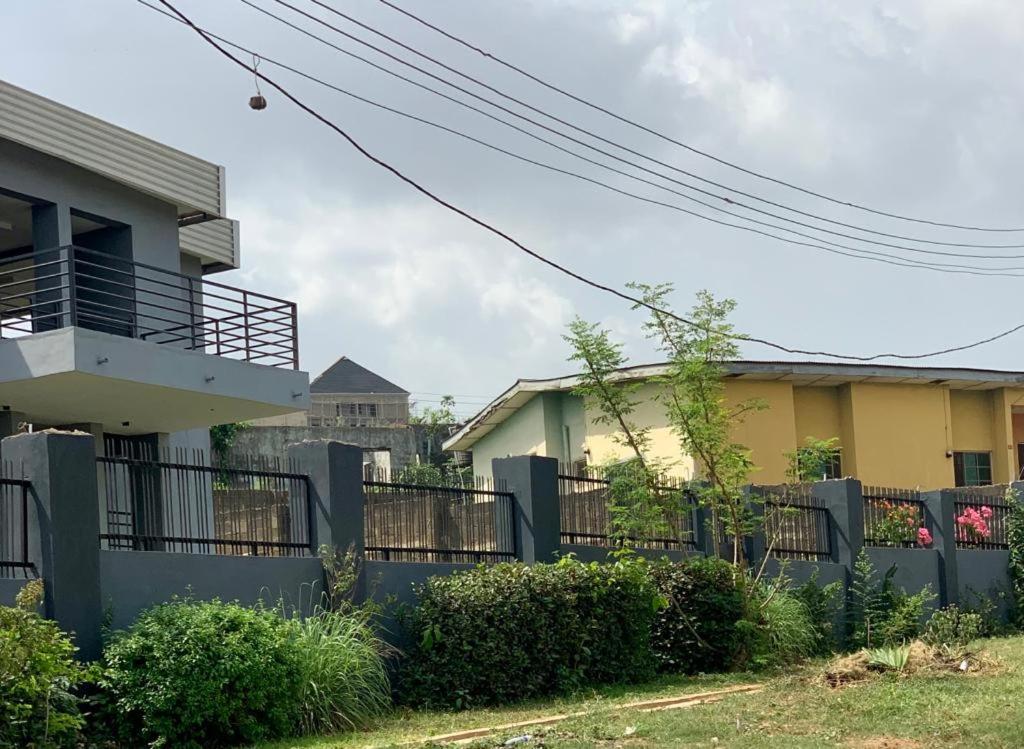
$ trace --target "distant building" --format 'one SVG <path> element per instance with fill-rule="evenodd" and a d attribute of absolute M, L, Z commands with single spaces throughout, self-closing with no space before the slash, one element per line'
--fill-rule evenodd
<path fill-rule="evenodd" d="M 408 427 L 410 415 L 410 393 L 343 355 L 312 382 L 310 388 L 311 403 L 309 412 L 298 412 L 268 419 L 260 419 L 253 422 L 254 426 L 331 427 Z"/>

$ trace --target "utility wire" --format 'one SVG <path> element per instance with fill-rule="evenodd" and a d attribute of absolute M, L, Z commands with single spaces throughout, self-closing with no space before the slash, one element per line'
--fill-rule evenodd
<path fill-rule="evenodd" d="M 908 258 L 853 247 L 731 211 L 699 199 L 670 187 L 590 158 L 578 152 L 560 145 L 489 112 L 387 68 L 350 51 L 247 0 L 239 1 L 279 22 L 337 51 L 394 77 L 477 113 L 584 162 L 675 195 L 713 210 L 749 222 L 828 244 L 841 249 L 916 262 Z M 518 114 L 488 99 L 477 95 L 369 44 L 373 49 L 438 80 L 445 84 L 562 137 L 602 154 L 689 189 L 717 198 L 721 197 L 619 157 Z M 835 232 L 771 213 L 752 209 L 758 212 L 813 230 L 822 231 L 858 241 L 905 251 L 931 255 L 968 258 L 975 260 L 1002 259 L 1024 259 L 1023 254 L 982 254 L 924 249 L 882 242 Z M 795 241 L 767 232 L 761 232 L 748 227 L 714 219 L 664 202 L 641 197 L 578 174 L 539 163 L 494 147 L 507 155 L 606 187 L 624 195 L 667 207 L 728 227 L 750 231 L 783 241 L 830 251 L 819 245 Z M 936 265 L 971 268 L 981 271 L 996 271 L 995 275 L 1001 275 L 1000 271 L 1015 270 L 1019 268 L 991 268 L 932 263 Z M 487 147 L 491 145 L 420 118 L 415 118 L 422 122 L 470 139 Z M 304 77 L 310 77 L 288 66 L 281 66 Z M 319 83 L 340 90 L 336 87 L 314 78 Z M 360 99 L 376 107 L 376 103 Z M 347 91 L 340 92 L 359 98 Z M 833 252 L 844 256 L 848 253 Z M 396 114 L 405 115 L 390 108 Z M 979 275 L 992 275 L 983 272 Z M 332 29 L 337 28 L 327 24 Z"/>
<path fill-rule="evenodd" d="M 590 279 L 548 258 L 523 244 L 505 232 L 435 194 L 387 162 L 368 151 L 342 128 L 299 99 L 282 86 L 229 52 L 197 26 L 168 0 L 157 0 L 165 7 L 175 14 L 203 39 L 222 55 L 239 67 L 251 73 L 276 90 L 300 109 L 338 134 L 363 156 L 387 171 L 431 200 L 504 240 L 531 257 L 580 282 L 629 302 L 636 307 L 660 314 L 692 327 L 705 330 L 700 324 L 617 289 Z M 730 334 L 733 339 L 761 344 L 788 353 L 860 361 L 873 361 L 881 358 L 922 359 L 974 348 L 1010 335 L 1024 328 L 1024 322 L 1012 328 L 973 343 L 921 354 L 884 353 L 869 355 L 850 355 L 788 347 L 769 340 L 748 335 Z"/>
<path fill-rule="evenodd" d="M 944 253 L 880 241 L 839 232 L 751 206 L 728 197 L 701 188 L 612 153 L 513 110 L 493 100 L 465 88 L 389 52 L 283 0 L 273 1 L 299 14 L 398 63 L 414 70 L 492 107 L 590 150 L 659 178 L 725 203 L 763 215 L 816 231 L 870 244 L 901 250 L 934 254 L 946 254 L 981 259 L 1020 259 L 1023 255 L 980 255 L 973 253 Z M 793 212 L 823 221 L 853 228 L 859 231 L 876 234 L 883 236 L 934 245 L 984 249 L 1000 249 L 1023 248 L 1024 244 L 983 245 L 945 242 L 894 235 L 846 224 L 799 211 L 768 201 L 763 201 Z M 244 4 L 273 19 L 309 37 L 359 60 L 366 62 L 365 58 L 353 54 L 274 13 L 258 5 L 251 0 L 239 0 Z M 670 169 L 698 179 L 702 178 L 650 157 L 568 123 L 569 127 L 616 147 Z M 560 150 L 607 169 L 608 165 L 586 159 L 574 151 L 564 149 L 556 145 Z M 708 206 L 741 218 L 746 217 L 715 206 Z M 647 182 L 662 189 L 668 189 L 661 184 Z M 720 185 L 728 191 L 734 189 Z M 560 123 L 565 121 L 552 117 Z M 748 195 L 742 192 L 733 190 L 739 194 Z M 498 122 L 505 122 L 498 117 Z M 319 0 L 311 1 L 320 4 Z M 542 140 L 550 145 L 550 141 Z M 429 87 L 423 87 L 433 92 Z"/>
<path fill-rule="evenodd" d="M 528 110 L 620 150 L 668 169 L 722 189 L 805 217 L 859 231 L 886 237 L 937 245 L 989 249 L 1024 247 L 1020 244 L 1009 245 L 1003 244 L 994 245 L 936 241 L 883 232 L 827 218 L 814 213 L 806 212 L 706 178 L 645 154 L 550 113 L 543 109 L 530 104 L 409 45 L 396 38 L 337 9 L 322 0 L 308 0 L 313 4 L 367 31 L 376 35 L 405 50 Z M 383 53 L 379 48 L 331 25 L 316 16 L 298 8 L 286 0 L 273 1 L 352 39 Z M 725 196 L 713 195 L 723 201 L 744 207 L 748 210 L 765 212 Z M 778 215 L 767 213 L 783 220 L 792 220 Z M 829 231 L 819 227 L 811 227 L 824 231 Z M 690 189 L 699 189 L 690 185 Z M 252 5 L 248 0 L 242 1 Z"/>
<path fill-rule="evenodd" d="M 383 4 L 443 36 L 547 88 L 588 107 L 691 152 L 748 175 L 839 205 L 898 220 L 956 229 L 986 232 L 1024 232 L 1024 228 L 995 228 L 956 224 L 911 217 L 879 210 L 860 204 L 830 196 L 745 167 L 697 148 L 561 88 L 520 67 L 433 24 L 388 0 L 378 0 Z"/>
<path fill-rule="evenodd" d="M 585 175 L 542 162 L 493 144 L 458 130 L 361 96 L 261 53 L 204 29 L 208 35 L 239 51 L 292 73 L 365 104 L 456 136 L 525 163 L 580 180 L 636 200 L 681 212 L 712 223 L 749 232 L 790 244 L 816 249 L 851 258 L 877 261 L 896 266 L 970 275 L 1002 277 L 1024 277 L 1024 275 L 1011 271 L 1024 271 L 1024 267 L 988 267 L 931 261 L 925 262 L 887 253 L 852 247 L 728 211 L 662 185 L 600 163 L 537 136 L 541 141 L 598 166 L 602 166 L 618 174 L 667 191 L 693 202 L 752 223 L 773 228 L 850 251 L 844 252 L 810 242 L 803 242 L 743 225 L 721 220 L 669 203 L 633 193 Z M 939 251 L 914 249 L 921 253 L 981 259 L 981 256 Z M 180 19 L 144 0 L 137 1 L 179 23 Z M 501 123 L 505 120 L 488 115 Z M 457 99 L 450 99 L 457 103 L 462 103 Z M 522 130 L 513 124 L 513 129 Z"/>

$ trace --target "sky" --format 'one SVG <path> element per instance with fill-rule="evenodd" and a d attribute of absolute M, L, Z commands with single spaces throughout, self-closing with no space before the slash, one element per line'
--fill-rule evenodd
<path fill-rule="evenodd" d="M 296 301 L 300 307 L 300 365 L 314 376 L 343 354 L 409 390 L 422 408 L 450 392 L 466 416 L 520 378 L 545 378 L 573 372 L 563 334 L 575 314 L 606 326 L 634 364 L 658 360 L 629 304 L 568 279 L 410 189 L 263 83 L 268 109 L 252 112 L 253 76 L 232 65 L 191 32 L 131 0 L 6 0 L 1 10 L 0 78 L 219 164 L 227 170 L 228 213 L 241 222 L 242 267 L 217 279 Z M 897 214 L 979 226 L 1023 227 L 1024 5 L 1016 0 L 739 1 L 635 0 L 395 0 L 397 4 L 553 83 L 710 154 L 815 191 Z M 508 158 L 471 142 L 367 106 L 263 62 L 259 69 L 345 129 L 366 148 L 443 197 L 512 235 L 529 247 L 606 285 L 672 282 L 674 308 L 687 311 L 701 288 L 738 301 L 733 323 L 743 332 L 795 347 L 859 354 L 932 351 L 976 340 L 1024 322 L 1023 278 L 940 273 L 830 254 L 713 224 Z M 835 205 L 723 166 L 573 102 L 423 28 L 375 0 L 325 0 L 335 7 L 529 104 L 679 169 L 800 210 L 869 229 L 937 241 L 1024 244 L 1024 234 L 982 234 L 898 221 Z M 381 73 L 269 18 L 238 0 L 176 0 L 178 8 L 212 31 L 359 94 L 563 169 L 570 169 L 652 198 L 693 208 L 677 196 L 586 164 L 512 129 Z M 1024 370 L 1024 331 L 984 347 L 923 361 L 928 364 Z M 398 71 L 401 66 L 268 0 L 250 0 Z M 373 36 L 305 0 L 290 2 L 368 40 Z M 748 359 L 794 358 L 753 344 L 742 347 Z M 942 262 L 1024 267 L 1024 259 L 982 261 L 938 257 Z M 635 167 L 617 165 L 628 173 L 653 179 Z"/>

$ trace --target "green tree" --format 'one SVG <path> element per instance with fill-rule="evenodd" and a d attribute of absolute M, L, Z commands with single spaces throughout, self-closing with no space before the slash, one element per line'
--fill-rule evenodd
<path fill-rule="evenodd" d="M 748 399 L 731 405 L 726 399 L 724 379 L 727 363 L 738 357 L 737 335 L 728 319 L 737 304 L 731 299 L 718 300 L 707 290 L 700 291 L 687 323 L 672 315 L 667 296 L 674 290 L 671 284 L 631 284 L 642 296 L 645 308 L 652 311 L 644 332 L 669 359 L 668 372 L 657 380 L 662 384 L 667 418 L 679 440 L 683 453 L 694 457 L 703 480 L 696 491 L 701 503 L 711 511 L 712 533 L 717 552 L 719 524 L 732 542 L 733 563 L 740 568 L 746 565 L 743 540 L 754 529 L 755 521 L 744 489 L 755 466 L 746 447 L 732 439 L 733 432 L 749 413 L 768 408 L 761 399 Z"/>
<path fill-rule="evenodd" d="M 829 467 L 840 454 L 839 441 L 836 437 L 820 440 L 812 436 L 805 439 L 805 444 L 799 447 L 794 451 L 784 453 L 789 465 L 786 476 L 792 481 L 798 483 L 822 480 L 826 474 Z"/>

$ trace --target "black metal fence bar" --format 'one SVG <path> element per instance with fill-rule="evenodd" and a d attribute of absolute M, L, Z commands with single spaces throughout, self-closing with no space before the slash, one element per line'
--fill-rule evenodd
<path fill-rule="evenodd" d="M 917 533 L 919 528 L 926 528 L 931 534 L 933 531 L 918 491 L 914 490 L 865 486 L 863 490 L 864 524 L 865 546 L 911 548 L 918 546 Z M 900 524 L 900 519 L 907 519 L 907 522 Z"/>
<path fill-rule="evenodd" d="M 76 246 L 67 246 L 0 258 L 0 273 L 11 280 L 0 285 L 0 337 L 14 337 L 76 325 L 118 335 L 276 366 L 297 367 L 297 309 L 292 302 Z"/>
<path fill-rule="evenodd" d="M 600 477 L 596 471 L 589 475 L 565 473 L 558 474 L 562 542 L 569 544 L 608 547 L 626 543 L 637 548 L 673 550 L 696 547 L 696 502 L 683 482 L 665 478 L 657 489 L 665 500 L 667 495 L 678 495 L 675 501 L 666 501 L 667 506 L 677 506 L 665 520 L 665 526 L 642 536 L 620 535 L 613 532 L 610 511 L 609 480 Z"/>
<path fill-rule="evenodd" d="M 108 455 L 97 458 L 106 511 L 101 536 L 101 549 L 258 556 L 311 556 L 309 477 L 297 471 L 272 470 L 268 460 L 253 461 L 254 468 L 212 466 L 200 451 L 178 451 L 178 460 L 153 460 L 150 450 L 112 450 L 108 442 Z"/>
<path fill-rule="evenodd" d="M 35 567 L 29 560 L 29 495 L 30 481 L 0 476 L 0 577 L 34 577 L 36 573 Z"/>
<path fill-rule="evenodd" d="M 479 480 L 474 481 L 475 488 L 414 484 L 367 479 L 363 481 L 365 502 L 364 513 L 365 550 L 367 559 L 394 561 L 490 563 L 515 560 L 514 495 Z"/>
<path fill-rule="evenodd" d="M 763 498 L 763 529 L 767 554 L 773 558 L 809 561 L 828 561 L 832 555 L 830 513 L 821 500 L 813 496 L 809 485 L 787 485 L 776 487 L 752 487 L 752 493 Z"/>
<path fill-rule="evenodd" d="M 1009 548 L 1007 532 L 1008 519 L 1012 508 L 1004 493 L 1006 487 L 990 487 L 986 490 L 974 490 L 956 491 L 954 495 L 954 535 L 957 547 L 984 550 L 1005 550 Z M 979 531 L 976 525 L 977 518 L 981 519 L 983 532 Z"/>

